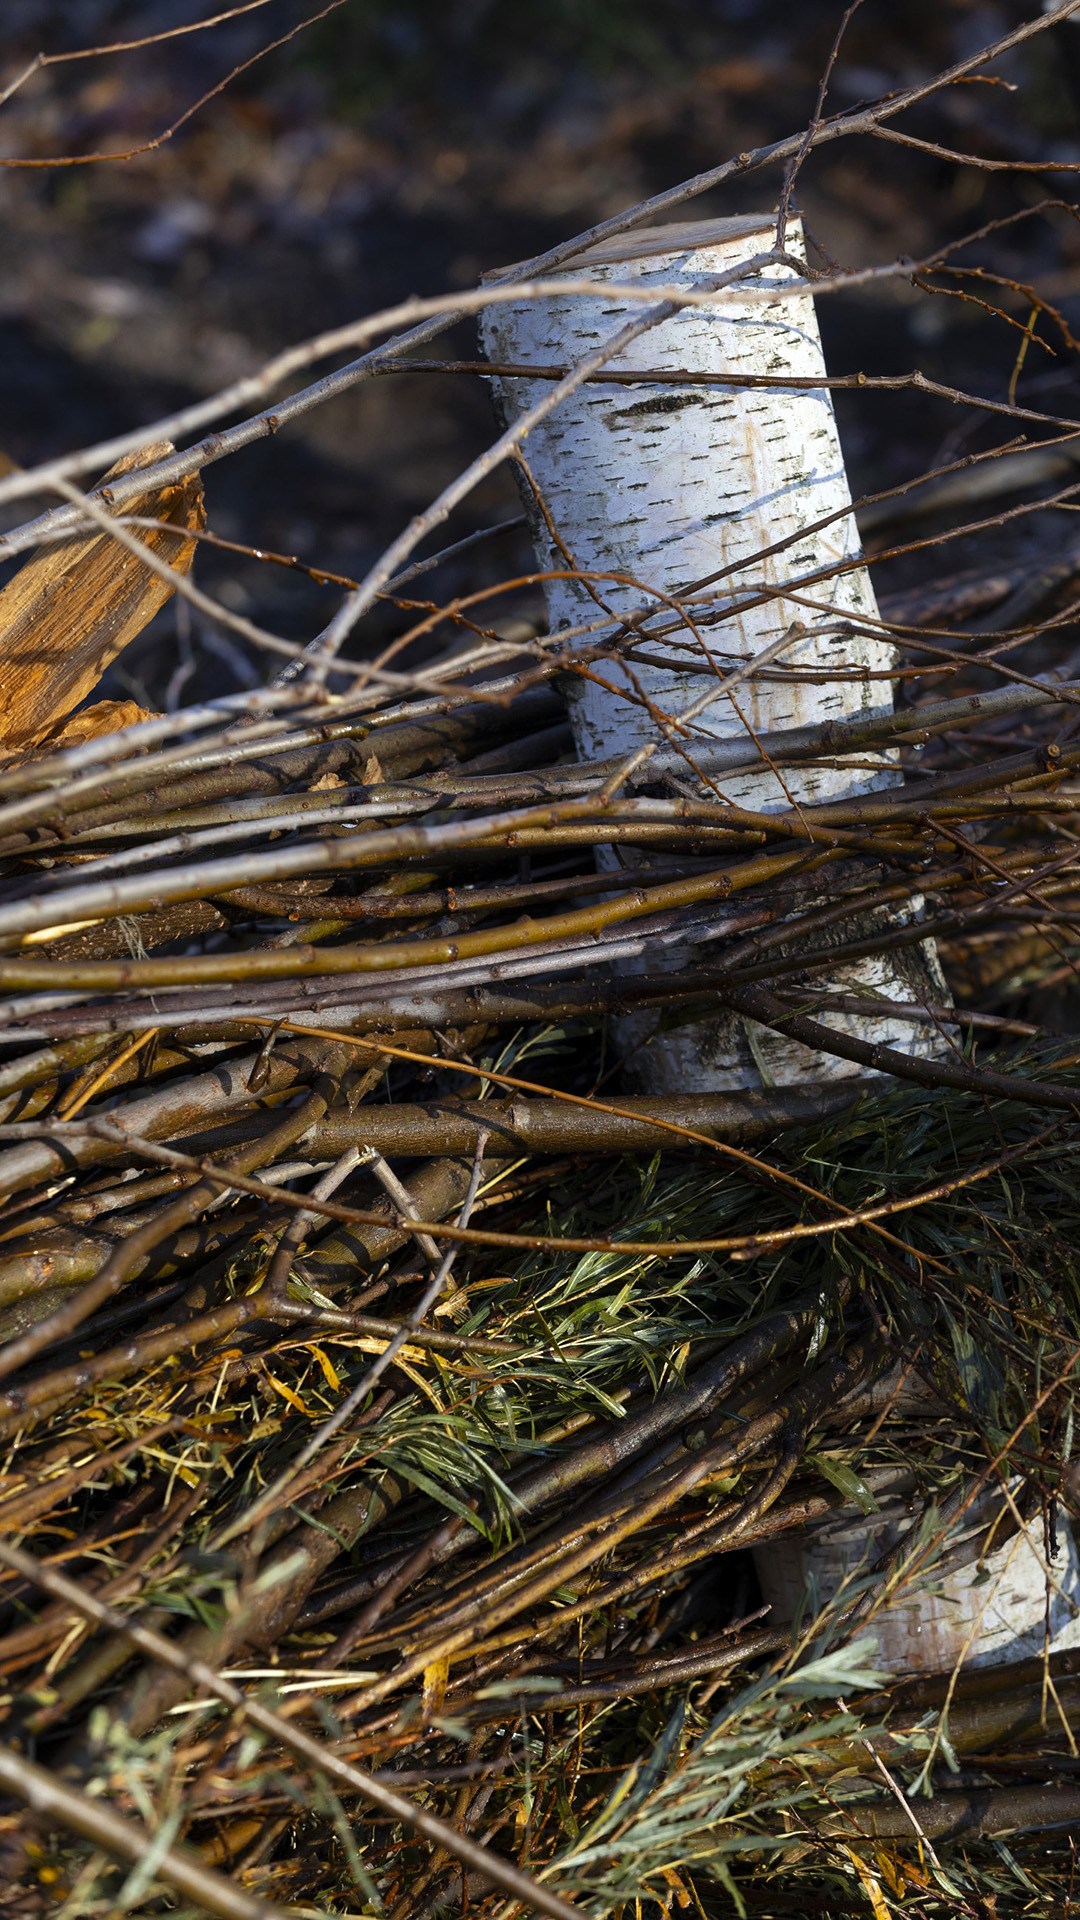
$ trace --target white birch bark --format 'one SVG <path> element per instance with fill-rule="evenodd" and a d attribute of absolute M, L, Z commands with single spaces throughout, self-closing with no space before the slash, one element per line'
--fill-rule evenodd
<path fill-rule="evenodd" d="M 758 679 L 718 699 L 669 639 L 648 644 L 664 664 L 634 667 L 636 684 L 616 665 L 602 669 L 615 691 L 576 679 L 570 691 L 578 757 L 607 760 L 672 735 L 661 716 L 697 715 L 683 742 L 780 730 L 892 710 L 890 668 L 892 648 L 859 620 L 877 616 L 872 586 L 861 564 L 800 594 L 800 580 L 826 565 L 859 561 L 860 548 L 829 390 L 648 385 L 585 384 L 530 434 L 525 449 L 530 468 L 573 567 L 623 580 L 554 579 L 546 589 L 551 628 L 604 627 L 603 607 L 619 620 L 725 567 L 744 562 L 717 586 L 684 596 L 711 650 L 728 666 L 763 653 L 800 620 L 806 629 L 782 654 L 783 665 L 840 668 L 839 676 L 816 683 Z M 613 285 L 610 299 L 574 295 L 492 306 L 481 323 L 484 349 L 493 362 L 567 367 L 641 311 L 619 298 L 617 282 L 698 284 L 768 249 L 771 220 L 752 218 L 667 227 L 605 243 L 567 265 Z M 990 1599 L 971 1565 L 955 1568 L 936 1595 L 916 1595 L 878 1617 L 881 1658 L 899 1672 L 946 1668 L 965 1651 L 972 1664 L 1011 1658 L 1042 1643 L 1046 1584 L 1034 1534 L 992 1557 Z M 812 298 L 782 294 L 792 270 L 771 266 L 745 281 L 754 290 L 775 286 L 775 298 L 749 300 L 730 293 L 714 309 L 687 308 L 651 328 L 610 363 L 612 368 L 819 377 L 825 369 Z M 663 1032 L 652 1015 L 622 1021 L 619 1036 L 639 1081 L 654 1090 L 690 1092 L 840 1078 L 861 1070 L 724 1015 Z M 791 1618 L 808 1570 L 830 1591 L 854 1565 L 874 1560 L 884 1522 L 853 1513 L 849 1521 L 758 1551 L 758 1575 L 779 1619 Z M 859 753 L 851 764 L 739 773 L 721 781 L 727 799 L 760 810 L 824 800 L 895 783 L 901 776 L 888 757 Z M 947 997 L 933 948 L 928 942 L 814 977 L 812 984 L 902 1000 Z M 903 1022 L 827 1014 L 828 1023 L 910 1053 L 938 1051 L 937 1033 Z M 528 489 L 522 487 L 540 565 L 558 572 L 568 563 Z M 518 377 L 495 381 L 504 415 L 515 419 L 545 391 L 546 383 Z M 1055 1645 L 1080 1641 L 1080 1625 L 1058 1595 L 1049 1615 Z M 1070 1599 L 1080 1591 L 1075 1549 L 1069 1537 L 1060 1576 Z M 789 591 L 740 611 L 737 602 L 763 583 Z M 646 968 L 673 964 L 659 951 L 636 963 Z M 832 513 L 838 517 L 815 534 L 800 531 Z M 759 560 L 761 551 L 790 538 L 785 551 Z M 787 246 L 798 257 L 801 237 L 793 225 Z M 626 696 L 645 694 L 653 711 Z"/>
<path fill-rule="evenodd" d="M 624 580 L 553 579 L 546 588 L 551 631 L 602 623 L 604 607 L 621 618 L 648 607 L 727 566 L 739 568 L 715 586 L 685 597 L 708 648 L 733 665 L 781 641 L 797 620 L 807 629 L 782 652 L 782 666 L 837 670 L 838 677 L 816 682 L 757 679 L 710 701 L 708 679 L 685 669 L 689 630 L 646 644 L 665 664 L 599 669 L 617 691 L 577 679 L 570 688 L 571 712 L 579 758 L 604 760 L 674 736 L 693 754 L 693 743 L 892 711 L 890 680 L 891 646 L 858 622 L 878 615 L 872 586 L 862 565 L 800 593 L 799 581 L 824 566 L 859 560 L 860 548 L 829 390 L 587 383 L 529 435 L 524 452 L 560 539 L 577 569 Z M 700 283 L 768 250 L 772 221 L 753 217 L 663 227 L 604 243 L 567 264 L 614 286 L 610 300 L 575 294 L 492 306 L 481 323 L 484 349 L 494 362 L 568 366 L 639 312 L 613 290 L 621 279 L 655 287 Z M 649 330 L 610 362 L 612 369 L 821 377 L 825 369 L 812 297 L 782 293 L 793 270 L 771 265 L 745 281 L 756 296 L 775 286 L 775 297 L 746 299 L 730 288 L 714 309 L 686 308 Z M 655 1015 L 625 1021 L 621 1036 L 634 1078 L 655 1091 L 722 1089 L 858 1076 L 859 1068 L 727 1015 L 659 1035 Z M 900 777 L 885 755 L 858 754 L 855 764 L 744 772 L 722 779 L 719 789 L 732 802 L 763 810 L 828 799 L 891 784 Z M 945 991 L 931 946 L 842 968 L 824 986 L 894 999 L 942 998 Z M 827 1013 L 829 1025 L 915 1053 L 937 1051 L 937 1033 L 908 1023 Z M 541 566 L 564 572 L 568 563 L 526 487 L 526 504 Z M 495 383 L 505 415 L 514 419 L 543 393 L 546 382 L 502 377 Z M 737 605 L 762 584 L 791 590 L 741 612 Z M 681 735 L 664 723 L 692 709 L 696 717 Z M 814 535 L 800 531 L 831 513 L 840 516 Z M 755 556 L 784 539 L 793 543 L 763 561 Z M 802 238 L 794 222 L 787 245 L 798 257 Z"/>
<path fill-rule="evenodd" d="M 933 1591 L 909 1590 L 873 1618 L 864 1630 L 877 1641 L 877 1662 L 894 1675 L 996 1666 L 1042 1655 L 1047 1633 L 1054 1652 L 1080 1646 L 1080 1567 L 1071 1528 L 1063 1515 L 1057 1527 L 1057 1554 L 1048 1559 L 1041 1513 L 979 1558 L 987 1527 L 1010 1518 L 997 1491 L 988 1491 L 949 1535 L 941 1568 L 927 1570 Z M 918 1518 L 919 1502 L 897 1484 L 904 1476 L 886 1471 L 868 1478 L 881 1510 L 876 1516 L 842 1515 L 753 1551 L 763 1598 L 770 1606 L 770 1620 L 779 1626 L 793 1622 L 803 1607 L 807 1577 L 812 1575 L 822 1602 L 831 1600 L 845 1587 L 853 1594 L 878 1557 L 905 1543 Z"/>

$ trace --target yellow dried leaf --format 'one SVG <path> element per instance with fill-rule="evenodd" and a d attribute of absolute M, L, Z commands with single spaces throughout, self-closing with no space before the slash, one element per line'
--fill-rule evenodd
<path fill-rule="evenodd" d="M 677 1873 L 673 1868 L 661 1868 L 662 1876 L 675 1895 L 675 1904 L 680 1908 L 685 1909 L 690 1907 L 693 1903 L 689 1892 Z"/>
<path fill-rule="evenodd" d="M 376 1355 L 381 1354 L 389 1343 L 387 1337 L 366 1335 L 349 1339 L 347 1344 L 357 1351 Z M 426 1349 L 407 1342 L 395 1354 L 395 1365 L 401 1366 L 406 1362 L 419 1363 L 430 1361 L 431 1356 Z"/>
<path fill-rule="evenodd" d="M 341 1383 L 340 1378 L 330 1359 L 320 1346 L 314 1343 L 310 1343 L 308 1349 L 315 1357 L 329 1386 L 335 1391 L 340 1391 Z"/>
<path fill-rule="evenodd" d="M 467 1314 L 469 1306 L 469 1296 L 466 1290 L 456 1287 L 434 1308 L 435 1318 L 449 1316 L 459 1320 Z"/>
<path fill-rule="evenodd" d="M 250 1429 L 248 1439 L 262 1439 L 277 1433 L 281 1430 L 281 1421 L 275 1417 L 266 1417 Z"/>
<path fill-rule="evenodd" d="M 266 1369 L 264 1369 L 265 1378 L 273 1388 L 289 1405 L 302 1414 L 309 1417 L 309 1410 L 298 1394 Z"/>
<path fill-rule="evenodd" d="M 422 1703 L 422 1722 L 425 1726 L 440 1713 L 444 1701 L 449 1672 L 449 1660 L 445 1657 L 434 1662 L 423 1670 Z"/>
<path fill-rule="evenodd" d="M 880 1883 L 864 1860 L 849 1846 L 842 1844 L 840 1850 L 848 1856 L 862 1885 L 868 1896 L 875 1920 L 890 1920 L 889 1909 L 885 1901 Z"/>
<path fill-rule="evenodd" d="M 418 1367 L 404 1358 L 407 1348 L 395 1356 L 395 1365 L 425 1396 L 440 1414 L 444 1411 L 442 1403 L 430 1382 L 424 1376 Z M 414 1350 L 420 1352 L 422 1358 L 429 1361 L 431 1357 L 421 1350 Z"/>

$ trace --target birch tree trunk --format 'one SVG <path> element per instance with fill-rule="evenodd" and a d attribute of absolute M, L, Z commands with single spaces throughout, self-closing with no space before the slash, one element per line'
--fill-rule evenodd
<path fill-rule="evenodd" d="M 610 621 L 652 611 L 645 628 L 676 627 L 664 637 L 642 639 L 650 663 L 602 664 L 603 684 L 574 677 L 570 711 L 580 759 L 608 759 L 650 743 L 682 742 L 694 791 L 693 754 L 711 738 L 730 738 L 891 711 L 893 649 L 873 629 L 877 606 L 861 553 L 829 390 L 723 386 L 723 374 L 820 378 L 825 371 L 813 300 L 784 292 L 794 270 L 772 263 L 750 272 L 712 308 L 686 308 L 652 327 L 610 362 L 611 370 L 719 375 L 717 385 L 587 383 L 529 435 L 525 451 L 536 492 L 522 472 L 523 494 L 540 565 L 559 574 L 546 588 L 551 630 L 581 631 L 583 643 L 617 631 Z M 564 269 L 614 285 L 610 299 L 580 294 L 492 306 L 482 319 L 483 348 L 494 363 L 569 367 L 642 310 L 614 291 L 620 280 L 647 286 L 702 285 L 769 251 L 773 222 L 767 215 L 663 227 L 600 244 Z M 730 1015 L 720 1015 L 655 1038 L 656 1016 L 635 1016 L 622 1024 L 621 1039 L 635 1078 L 652 1091 L 700 1091 L 841 1078 L 861 1070 Z M 782 808 L 887 786 L 900 777 L 887 756 L 860 753 L 853 763 L 741 772 L 718 782 L 726 799 L 757 809 Z M 817 986 L 908 1001 L 946 995 L 929 943 L 843 968 Z M 937 1032 L 901 1021 L 828 1013 L 829 1024 L 913 1053 L 937 1051 Z M 817 677 L 751 678 L 727 695 L 710 697 L 710 672 L 731 670 L 785 639 L 776 665 Z M 501 377 L 494 383 L 503 414 L 515 419 L 547 389 L 545 382 Z M 671 597 L 678 596 L 694 624 L 679 626 Z M 807 578 L 833 565 L 849 569 L 823 582 Z M 802 236 L 793 222 L 786 244 L 798 257 Z"/>
<path fill-rule="evenodd" d="M 890 712 L 892 649 L 873 626 L 878 610 L 861 554 L 831 400 L 827 388 L 724 386 L 724 374 L 820 379 L 825 369 L 812 298 L 784 292 L 795 271 L 771 262 L 752 267 L 716 306 L 683 309 L 648 329 L 608 364 L 612 370 L 719 375 L 715 385 L 586 383 L 530 433 L 520 478 L 540 566 L 556 574 L 546 589 L 551 629 L 593 641 L 649 609 L 645 629 L 669 628 L 641 642 L 648 661 L 603 666 L 604 684 L 575 677 L 569 695 L 579 758 L 607 759 L 679 740 L 688 754 L 687 783 L 701 792 L 692 757 L 708 741 Z M 563 269 L 612 286 L 610 297 L 577 294 L 493 305 L 482 319 L 483 346 L 493 363 L 566 368 L 595 349 L 642 309 L 620 297 L 617 283 L 705 285 L 770 251 L 771 218 L 749 217 L 643 231 L 591 249 Z M 1043 1640 L 1044 1619 L 1056 1645 L 1080 1639 L 1074 1610 L 1080 1577 L 1070 1537 L 1051 1606 L 1034 1528 L 983 1569 L 995 1581 L 988 1599 L 960 1542 L 948 1538 L 952 1570 L 938 1595 L 916 1593 L 882 1614 L 876 1624 L 881 1656 L 900 1672 L 1013 1658 Z M 860 1069 L 723 1014 L 663 1033 L 651 1015 L 620 1022 L 620 1041 L 638 1080 L 651 1090 L 687 1093 L 837 1079 Z M 826 1593 L 873 1561 L 891 1522 L 852 1511 L 839 1522 L 757 1551 L 762 1588 L 781 1621 L 794 1615 L 808 1573 Z M 723 796 L 754 809 L 784 808 L 889 786 L 902 778 L 887 756 L 861 753 L 851 761 L 781 771 L 767 764 L 720 781 Z M 932 944 L 926 942 L 813 977 L 809 984 L 904 1001 L 947 998 Z M 934 1027 L 829 1013 L 829 1024 L 915 1054 L 939 1049 Z M 749 679 L 728 695 L 713 694 L 717 678 L 778 645 L 773 661 L 806 677 Z M 548 389 L 543 381 L 497 376 L 496 393 L 505 418 L 516 419 Z M 792 224 L 786 246 L 798 258 L 802 239 Z M 647 969 L 672 963 L 659 952 L 639 963 Z M 694 625 L 680 624 L 672 599 L 679 599 Z"/>

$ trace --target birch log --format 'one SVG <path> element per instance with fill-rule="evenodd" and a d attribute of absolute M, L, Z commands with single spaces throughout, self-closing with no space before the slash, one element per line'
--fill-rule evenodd
<path fill-rule="evenodd" d="M 1047 1643 L 1057 1652 L 1080 1646 L 1080 1564 L 1072 1531 L 1064 1516 L 1058 1521 L 1053 1542 L 1038 1509 L 1020 1532 L 997 1488 L 987 1490 L 960 1522 L 947 1530 L 941 1560 L 932 1563 L 924 1579 L 932 1583 L 931 1592 L 900 1584 L 895 1598 L 861 1628 L 875 1638 L 877 1663 L 895 1676 L 1004 1665 L 1041 1655 Z M 803 1609 L 807 1582 L 811 1577 L 822 1602 L 844 1593 L 853 1599 L 879 1559 L 905 1548 L 917 1537 L 921 1503 L 911 1477 L 899 1468 L 868 1473 L 866 1483 L 878 1509 L 871 1517 L 849 1507 L 828 1520 L 754 1550 L 754 1560 L 771 1624 L 784 1625 L 796 1621 Z"/>
<path fill-rule="evenodd" d="M 612 291 L 494 305 L 482 319 L 483 347 L 492 363 L 571 366 L 642 310 L 619 297 L 618 284 L 706 287 L 745 268 L 713 306 L 682 309 L 647 330 L 610 361 L 613 369 L 716 374 L 717 386 L 586 384 L 527 436 L 523 492 L 540 564 L 557 575 L 546 588 L 551 628 L 594 641 L 620 631 L 611 621 L 649 614 L 634 650 L 650 659 L 598 668 L 607 685 L 576 677 L 569 692 L 577 752 L 585 760 L 628 754 L 647 743 L 682 742 L 692 785 L 694 743 L 892 711 L 892 649 L 874 627 L 878 610 L 861 553 L 829 390 L 723 385 L 724 374 L 821 378 L 825 369 L 812 297 L 789 289 L 795 271 L 768 260 L 773 222 L 767 215 L 666 226 L 600 244 L 566 265 L 579 278 L 584 272 Z M 844 1078 L 861 1070 L 727 1014 L 655 1037 L 656 1015 L 625 1022 L 620 1036 L 634 1077 L 651 1091 L 697 1091 Z M 731 802 L 767 810 L 892 785 L 900 776 L 887 755 L 860 754 L 852 763 L 747 771 L 723 779 L 720 790 Z M 930 943 L 839 969 L 829 986 L 903 1001 L 942 1000 L 945 990 Z M 937 1033 L 903 1022 L 841 1014 L 827 1016 L 833 1025 L 910 1052 L 937 1051 Z M 545 390 L 545 382 L 498 376 L 495 391 L 504 416 L 517 419 Z M 771 664 L 804 676 L 766 678 L 763 669 L 721 694 L 708 669 L 727 676 L 773 648 Z M 797 223 L 788 228 L 788 253 L 802 247 Z M 845 570 L 821 582 L 807 578 L 832 565 Z M 673 596 L 693 623 L 681 626 Z"/>
<path fill-rule="evenodd" d="M 631 665 L 605 662 L 600 680 L 575 678 L 569 692 L 578 758 L 609 759 L 651 744 L 682 743 L 693 790 L 695 743 L 891 712 L 893 651 L 876 626 L 877 606 L 861 552 L 829 389 L 724 384 L 724 374 L 820 379 L 826 372 L 812 297 L 791 289 L 795 269 L 770 259 L 772 219 L 754 216 L 641 231 L 584 252 L 564 270 L 593 277 L 603 290 L 494 305 L 482 319 L 483 345 L 493 364 L 569 367 L 643 311 L 620 296 L 619 285 L 728 287 L 714 305 L 680 309 L 644 331 L 609 363 L 613 369 L 714 374 L 715 386 L 585 384 L 529 433 L 519 476 L 540 564 L 554 575 L 546 588 L 551 631 L 617 640 L 629 618 L 642 619 Z M 1069 1645 L 1080 1630 L 1073 1611 L 1080 1587 L 1072 1539 L 1048 1613 L 1046 1575 L 1035 1537 L 1020 1536 L 984 1571 L 995 1581 L 989 1600 L 964 1555 L 937 1596 L 915 1592 L 881 1615 L 876 1625 L 881 1655 L 900 1671 L 929 1670 L 944 1662 L 1009 1660 L 1049 1633 Z M 619 1037 L 635 1078 L 651 1091 L 689 1094 L 840 1079 L 861 1070 L 727 1015 L 660 1032 L 654 1015 L 637 1014 L 620 1023 Z M 833 1528 L 757 1552 L 762 1589 L 782 1619 L 795 1613 L 807 1574 L 828 1591 L 876 1557 L 882 1526 L 851 1507 Z M 722 779 L 722 794 L 759 810 L 823 801 L 896 783 L 902 777 L 888 756 L 858 757 L 780 771 L 769 764 Z M 932 945 L 927 942 L 835 970 L 832 988 L 909 1002 L 948 998 Z M 829 1023 L 908 1052 L 938 1051 L 938 1034 L 900 1021 L 834 1014 Z M 497 400 L 506 419 L 516 419 L 546 391 L 543 381 L 496 375 Z M 761 655 L 804 677 L 770 678 L 749 668 Z M 656 952 L 639 963 L 646 971 L 672 963 Z M 797 259 L 802 239 L 792 225 L 786 251 Z M 718 681 L 741 670 L 746 678 L 722 691 Z"/>

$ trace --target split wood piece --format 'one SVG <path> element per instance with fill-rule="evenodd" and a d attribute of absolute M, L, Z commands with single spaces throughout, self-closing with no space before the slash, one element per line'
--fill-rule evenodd
<path fill-rule="evenodd" d="M 67 717 L 99 681 L 106 668 L 152 619 L 174 590 L 103 531 L 71 543 L 47 546 L 34 555 L 0 594 L 0 742 L 8 749 L 67 746 L 146 716 L 132 703 L 109 702 L 69 723 Z M 180 483 L 136 497 L 131 511 L 170 523 L 177 531 L 138 532 L 140 542 L 182 576 L 190 570 L 197 543 L 191 536 L 205 525 L 202 485 L 196 474 Z M 156 442 L 119 461 L 105 480 L 151 465 L 174 451 L 169 442 Z"/>
<path fill-rule="evenodd" d="M 63 717 L 43 735 L 32 743 L 39 751 L 52 753 L 67 749 L 154 717 L 152 713 L 132 700 L 102 700 L 90 707 Z M 168 597 L 169 589 L 154 575 L 163 590 L 163 599 Z"/>

